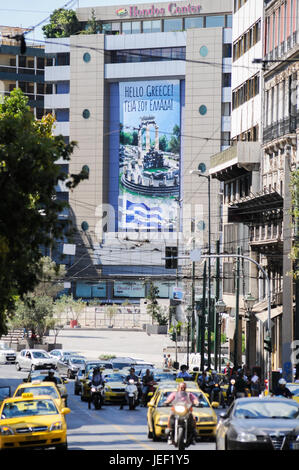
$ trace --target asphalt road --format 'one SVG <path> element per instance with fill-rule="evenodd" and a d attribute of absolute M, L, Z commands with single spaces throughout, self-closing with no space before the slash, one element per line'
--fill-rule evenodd
<path fill-rule="evenodd" d="M 86 402 L 82 402 L 79 396 L 74 395 L 74 385 L 72 379 L 67 385 L 69 395 L 68 400 L 68 405 L 72 412 L 66 416 L 68 428 L 68 444 L 70 450 L 104 450 L 112 455 L 116 451 L 120 452 L 135 451 L 167 451 L 171 453 L 175 450 L 171 445 L 171 447 L 165 442 L 154 442 L 147 438 L 147 422 L 146 418 L 147 408 L 139 407 L 133 411 L 129 411 L 126 407 L 121 411 L 117 405 L 106 405 L 100 410 L 89 410 Z M 0 385 L 11 385 L 12 393 L 28 374 L 28 371 L 17 371 L 14 365 L 0 365 Z M 215 450 L 215 442 L 201 441 L 188 448 L 188 452 L 195 450 Z"/>

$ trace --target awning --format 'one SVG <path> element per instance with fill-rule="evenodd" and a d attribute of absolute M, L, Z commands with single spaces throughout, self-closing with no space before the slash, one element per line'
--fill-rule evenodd
<path fill-rule="evenodd" d="M 255 317 L 260 321 L 263 323 L 267 322 L 268 320 L 268 310 L 257 313 L 255 313 Z M 281 306 L 277 306 L 279 307 L 273 308 L 271 310 L 271 319 L 283 313 L 283 307 Z"/>
<path fill-rule="evenodd" d="M 283 199 L 279 193 L 275 191 L 268 193 L 251 194 L 251 195 L 243 198 L 238 202 L 231 203 L 228 207 L 228 222 L 241 222 L 246 224 L 253 223 L 264 222 L 266 217 L 271 218 L 282 218 Z"/>

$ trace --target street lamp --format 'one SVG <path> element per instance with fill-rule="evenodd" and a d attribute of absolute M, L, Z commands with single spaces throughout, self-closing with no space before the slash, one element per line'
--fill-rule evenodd
<path fill-rule="evenodd" d="M 195 174 L 208 180 L 208 255 L 212 254 L 211 253 L 211 207 L 210 186 L 210 179 L 211 181 L 210 175 L 205 175 L 206 167 L 205 163 L 200 163 L 197 170 L 191 170 L 189 174 Z M 208 258 L 208 369 L 211 365 L 211 307 L 211 260 L 212 259 Z"/>
<path fill-rule="evenodd" d="M 215 335 L 215 341 L 217 341 L 215 351 L 215 365 L 216 363 L 216 357 L 218 353 L 219 355 L 219 359 L 218 364 L 219 368 L 219 372 L 221 372 L 221 331 L 222 317 L 222 313 L 226 313 L 226 303 L 221 299 L 220 299 L 216 302 L 215 306 L 216 312 L 216 327 L 217 335 Z"/>
<path fill-rule="evenodd" d="M 189 369 L 189 350 L 190 332 L 190 320 L 192 319 L 193 311 L 192 307 L 190 306 L 189 306 L 186 311 L 187 325 L 187 366 Z"/>
<path fill-rule="evenodd" d="M 253 307 L 256 301 L 256 299 L 250 294 L 252 293 L 248 293 L 244 298 L 243 300 L 246 313 L 245 312 L 246 324 L 246 365 L 250 367 L 250 324 L 252 317 L 252 313 Z"/>

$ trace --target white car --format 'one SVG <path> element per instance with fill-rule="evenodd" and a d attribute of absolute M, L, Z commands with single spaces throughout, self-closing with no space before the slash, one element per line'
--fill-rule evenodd
<path fill-rule="evenodd" d="M 56 369 L 57 361 L 54 357 L 52 357 L 45 351 L 41 349 L 23 349 L 18 355 L 16 359 L 16 366 L 17 370 L 26 369 L 32 370 L 39 369 Z"/>
<path fill-rule="evenodd" d="M 78 352 L 67 350 L 57 349 L 55 349 L 49 352 L 50 357 L 51 356 L 58 360 L 60 360 L 64 357 L 69 356 L 78 356 Z"/>
<path fill-rule="evenodd" d="M 1 364 L 10 363 L 15 363 L 16 359 L 16 352 L 12 349 L 10 348 L 6 342 L 2 341 L 0 341 L 0 362 Z"/>

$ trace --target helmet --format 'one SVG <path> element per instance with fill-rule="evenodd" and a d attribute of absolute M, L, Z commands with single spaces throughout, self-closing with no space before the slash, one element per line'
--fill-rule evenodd
<path fill-rule="evenodd" d="M 134 379 L 130 379 L 129 382 L 130 384 L 134 384 Z"/>
<path fill-rule="evenodd" d="M 287 383 L 285 379 L 282 378 L 277 382 L 281 385 L 286 385 L 286 383 Z"/>
<path fill-rule="evenodd" d="M 233 384 L 235 384 L 235 379 L 231 379 L 231 381 L 229 381 Z"/>

